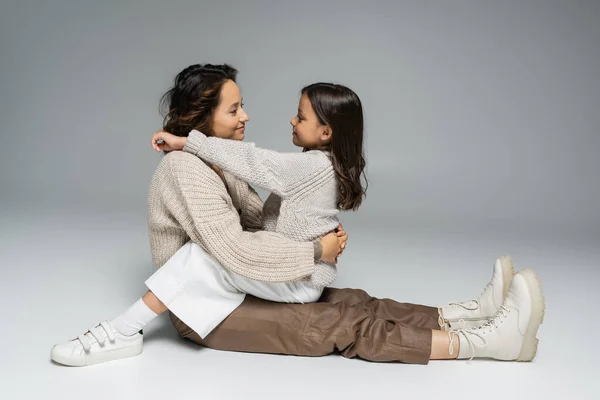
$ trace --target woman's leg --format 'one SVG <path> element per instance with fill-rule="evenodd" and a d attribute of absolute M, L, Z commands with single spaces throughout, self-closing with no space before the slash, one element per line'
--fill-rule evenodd
<path fill-rule="evenodd" d="M 432 329 L 432 346 L 430 359 L 448 359 L 457 358 L 459 345 L 458 337 L 454 337 L 454 353 L 449 355 L 449 338 L 447 333 L 438 330 L 438 309 L 434 307 L 400 302 L 385 298 L 381 299 L 371 296 L 364 290 L 345 288 L 341 289 L 335 288 L 326 288 L 318 302 L 335 304 L 342 303 L 350 306 L 362 303 L 369 308 L 380 318 L 386 320 L 392 320 L 399 324 L 403 324 Z M 150 289 L 142 298 L 145 304 L 158 316 L 168 309 Z"/>
<path fill-rule="evenodd" d="M 247 296 L 242 304 L 204 339 L 170 312 L 170 318 L 176 328 L 183 337 L 207 347 L 221 350 L 309 356 L 322 356 L 338 352 L 348 358 L 356 357 L 371 361 L 391 361 L 408 363 L 427 364 L 429 360 L 484 357 L 508 360 L 530 361 L 534 357 L 537 346 L 536 332 L 543 317 L 544 303 L 540 285 L 533 271 L 525 270 L 515 276 L 505 302 L 491 320 L 478 328 L 453 330 L 448 332 L 406 325 L 382 318 L 364 302 L 342 301 L 307 304 L 280 304 Z M 349 288 L 345 294 L 351 299 L 357 299 L 357 293 Z"/>
<path fill-rule="evenodd" d="M 481 295 L 473 300 L 460 302 L 454 302 L 440 308 L 414 304 L 397 302 L 391 299 L 373 297 L 363 290 L 359 289 L 344 289 L 326 288 L 319 301 L 335 304 L 340 303 L 352 305 L 361 303 L 372 310 L 379 318 L 396 321 L 396 323 L 432 329 L 441 329 L 448 330 L 459 327 L 476 327 L 484 323 L 491 318 L 502 304 L 511 282 L 514 270 L 512 261 L 509 256 L 504 256 L 497 259 L 495 263 L 492 277 Z"/>
<path fill-rule="evenodd" d="M 322 356 L 338 353 L 348 358 L 360 358 L 371 361 L 415 363 L 426 364 L 430 358 L 432 337 L 431 329 L 403 325 L 380 318 L 371 310 L 363 304 L 330 303 L 320 302 L 308 304 L 278 303 L 264 300 L 248 295 L 242 304 L 207 336 L 203 338 L 173 314 L 169 313 L 171 320 L 181 336 L 204 346 L 215 349 L 233 351 L 306 356 Z"/>
<path fill-rule="evenodd" d="M 484 324 L 475 328 L 457 329 L 446 332 L 433 332 L 431 359 L 464 358 L 489 358 L 501 360 L 532 361 L 536 354 L 538 342 L 537 335 L 539 326 L 543 321 L 545 310 L 545 302 L 541 285 L 537 276 L 531 269 L 525 269 L 514 275 L 503 304 L 499 308 L 495 315 Z"/>
<path fill-rule="evenodd" d="M 459 337 L 455 335 L 449 335 L 448 332 L 437 330 L 432 330 L 432 342 L 430 356 L 430 360 L 456 359 L 460 348 L 460 344 Z M 452 347 L 450 344 L 450 340 L 452 340 Z"/>
<path fill-rule="evenodd" d="M 452 302 L 439 308 L 440 320 L 440 325 L 445 330 L 454 329 L 458 327 L 467 328 L 473 328 L 483 324 L 493 316 L 503 303 L 511 283 L 514 273 L 513 261 L 510 256 L 502 256 L 495 261 L 492 278 L 478 297 L 468 301 L 456 302 Z"/>
<path fill-rule="evenodd" d="M 378 299 L 359 289 L 346 289 L 326 288 L 316 305 L 281 304 L 273 303 L 248 296 L 244 302 L 207 337 L 203 339 L 188 326 L 171 313 L 171 320 L 182 336 L 202 345 L 216 349 L 236 351 L 317 356 L 338 352 L 349 358 L 358 357 L 373 361 L 394 361 L 425 364 L 430 359 L 456 359 L 459 348 L 459 338 L 453 335 L 454 346 L 450 347 L 448 333 L 439 331 L 438 308 L 408 303 L 400 303 L 390 299 Z"/>
<path fill-rule="evenodd" d="M 335 304 L 344 304 L 348 306 L 362 304 L 365 308 L 369 309 L 378 317 L 385 320 L 390 320 L 396 323 L 430 329 L 440 329 L 438 308 L 429 306 L 410 303 L 405 303 L 386 298 L 378 298 L 370 296 L 365 290 L 345 288 L 341 289 L 333 288 L 326 288 L 323 293 L 319 301 L 320 302 Z"/>

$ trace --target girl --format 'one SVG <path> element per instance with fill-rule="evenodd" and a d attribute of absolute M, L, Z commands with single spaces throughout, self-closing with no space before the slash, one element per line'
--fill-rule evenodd
<path fill-rule="evenodd" d="M 301 241 L 290 239 L 274 232 L 259 231 L 262 209 L 260 198 L 248 185 L 191 155 L 181 152 L 174 152 L 161 159 L 150 184 L 148 221 L 153 262 L 160 269 L 145 282 L 150 290 L 124 313 L 109 321 L 104 321 L 70 341 L 52 347 L 51 358 L 58 363 L 74 366 L 82 366 L 137 355 L 142 352 L 143 337 L 142 328 L 159 314 L 168 309 L 206 334 L 243 301 L 246 292 L 263 288 L 266 281 L 270 290 L 265 296 L 279 298 L 288 294 L 291 302 L 315 301 L 321 292 L 314 284 L 297 282 L 313 274 L 317 265 L 333 265 L 348 237 L 340 225 L 337 232 Z M 193 128 L 201 129 L 210 135 L 234 141 L 243 138 L 238 127 L 250 119 L 241 109 L 239 89 L 235 83 L 237 71 L 226 65 L 192 65 L 177 75 L 174 87 L 162 98 L 169 105 L 164 128 L 175 128 L 174 132 L 188 132 Z M 230 109 L 235 102 L 240 108 L 235 118 L 231 118 Z"/>

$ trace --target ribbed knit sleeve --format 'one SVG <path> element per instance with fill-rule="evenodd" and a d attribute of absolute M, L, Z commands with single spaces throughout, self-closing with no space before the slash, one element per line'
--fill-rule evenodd
<path fill-rule="evenodd" d="M 181 152 L 173 152 L 164 158 L 159 166 L 164 169 L 154 187 L 161 199 L 158 203 L 167 208 L 167 212 L 175 218 L 194 242 L 200 245 L 226 268 L 238 274 L 251 279 L 267 282 L 294 282 L 313 274 L 315 270 L 314 257 L 314 246 L 312 242 L 297 242 L 272 232 L 246 232 L 242 230 L 239 215 L 236 211 L 222 181 L 208 166 L 194 156 Z"/>
<path fill-rule="evenodd" d="M 263 210 L 263 201 L 253 188 L 249 186 L 246 182 L 242 181 L 229 173 L 223 170 L 223 175 L 227 183 L 227 189 L 232 199 L 234 206 L 239 209 L 242 226 L 244 230 L 253 231 L 263 230 L 262 222 Z"/>
<path fill-rule="evenodd" d="M 313 183 L 313 175 L 325 169 L 330 168 L 331 164 L 320 152 L 279 153 L 275 151 L 259 148 L 253 143 L 223 139 L 215 137 L 207 137 L 202 133 L 196 130 L 192 130 L 187 139 L 184 151 L 193 154 L 214 165 L 229 172 L 244 181 L 262 188 L 283 197 L 287 197 L 291 193 L 302 190 Z"/>
<path fill-rule="evenodd" d="M 247 196 L 244 203 L 244 207 L 242 210 L 242 219 L 244 226 L 246 226 L 248 230 L 254 231 L 258 230 L 262 230 L 262 223 L 263 209 L 264 203 L 260 197 L 252 187 L 248 186 L 248 191 Z"/>

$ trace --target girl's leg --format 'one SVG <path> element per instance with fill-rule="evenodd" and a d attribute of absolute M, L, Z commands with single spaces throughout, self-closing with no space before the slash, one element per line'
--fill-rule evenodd
<path fill-rule="evenodd" d="M 197 245 L 189 243 L 184 246 L 164 265 L 146 281 L 149 291 L 123 313 L 112 320 L 101 322 L 73 340 L 52 347 L 51 358 L 58 363 L 74 366 L 89 365 L 121 358 L 130 357 L 141 353 L 143 342 L 142 330 L 148 323 L 168 309 L 174 312 L 200 332 L 209 331 L 220 322 L 243 301 L 244 295 L 227 285 L 223 281 L 218 269 L 211 265 L 213 261 L 202 256 Z"/>
<path fill-rule="evenodd" d="M 51 351 L 51 359 L 55 362 L 70 366 L 85 366 L 118 359 L 136 356 L 142 353 L 143 345 L 143 338 L 142 329 L 151 321 L 167 309 L 153 293 L 149 291 L 123 313 L 110 321 L 103 321 L 71 341 L 54 346 Z"/>
<path fill-rule="evenodd" d="M 156 295 L 149 290 L 142 298 L 143 301 L 152 311 L 158 315 L 162 314 L 163 312 L 167 311 L 167 307 L 160 301 Z"/>
<path fill-rule="evenodd" d="M 155 318 L 167 310 L 166 306 L 149 290 L 145 295 L 124 312 L 109 322 L 116 331 L 122 335 L 129 336 L 133 335 L 143 330 L 147 324 L 151 322 Z"/>

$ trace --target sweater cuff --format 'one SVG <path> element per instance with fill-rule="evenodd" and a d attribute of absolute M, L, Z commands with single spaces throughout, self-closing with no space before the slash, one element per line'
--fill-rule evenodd
<path fill-rule="evenodd" d="M 312 243 L 314 243 L 314 259 L 315 263 L 321 260 L 323 248 L 321 242 L 320 244 L 320 240 L 316 240 Z"/>
<path fill-rule="evenodd" d="M 198 150 L 202 147 L 203 143 L 207 138 L 204 134 L 194 129 L 194 130 L 190 131 L 183 149 L 183 151 L 196 155 L 198 154 Z"/>

